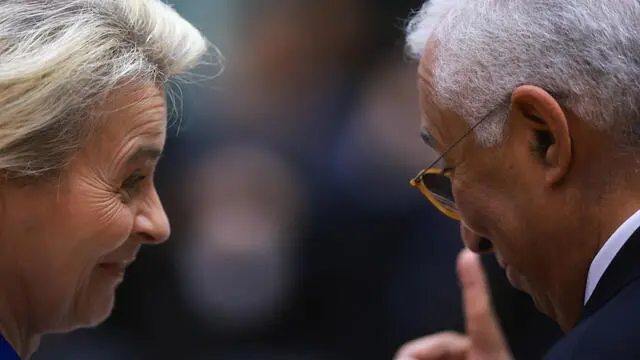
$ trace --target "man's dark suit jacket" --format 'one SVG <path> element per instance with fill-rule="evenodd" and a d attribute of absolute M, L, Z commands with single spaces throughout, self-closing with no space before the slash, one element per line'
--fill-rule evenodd
<path fill-rule="evenodd" d="M 580 319 L 574 329 L 564 338 L 557 343 L 546 356 L 544 360 L 585 360 L 596 359 L 619 360 L 640 360 L 640 230 L 637 230 L 622 248 L 607 269 L 597 285 L 591 297 L 583 309 Z"/>

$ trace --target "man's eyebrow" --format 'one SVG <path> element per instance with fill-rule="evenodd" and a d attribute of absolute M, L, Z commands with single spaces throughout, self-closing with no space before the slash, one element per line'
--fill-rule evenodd
<path fill-rule="evenodd" d="M 161 157 L 163 152 L 161 148 L 150 146 L 142 146 L 135 151 L 127 160 L 128 163 L 134 163 L 140 160 L 157 160 Z"/>
<path fill-rule="evenodd" d="M 421 128 L 420 135 L 424 143 L 429 146 L 433 149 L 437 149 L 437 143 L 436 141 L 429 131 L 425 128 Z"/>

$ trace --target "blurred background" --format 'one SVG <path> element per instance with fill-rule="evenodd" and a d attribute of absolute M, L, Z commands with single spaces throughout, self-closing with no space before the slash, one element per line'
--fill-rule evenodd
<path fill-rule="evenodd" d="M 144 249 L 119 290 L 114 316 L 100 328 L 46 339 L 35 360 L 65 359 L 298 360 L 390 360 L 402 342 L 445 329 L 464 331 L 460 295 L 455 274 L 455 259 L 462 246 L 457 223 L 438 213 L 407 181 L 435 157 L 418 137 L 419 119 L 416 84 L 416 65 L 403 56 L 403 26 L 411 11 L 423 3 L 415 0 L 171 0 L 178 11 L 204 31 L 227 58 L 224 74 L 213 81 L 200 81 L 182 85 L 172 106 L 171 128 L 166 151 L 156 182 L 173 226 L 172 241 L 161 247 Z M 539 359 L 561 334 L 556 325 L 535 311 L 529 297 L 510 288 L 493 258 L 485 259 L 497 309 L 516 359 Z M 211 76 L 216 70 L 212 67 L 201 70 Z"/>

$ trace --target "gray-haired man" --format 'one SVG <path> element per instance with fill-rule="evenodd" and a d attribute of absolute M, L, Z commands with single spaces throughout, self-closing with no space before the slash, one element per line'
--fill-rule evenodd
<path fill-rule="evenodd" d="M 461 221 L 461 234 L 468 249 L 458 259 L 467 319 L 467 334 L 436 334 L 408 344 L 397 353 L 400 359 L 507 359 L 511 357 L 490 305 L 490 298 L 477 255 L 470 253 L 495 252 L 512 285 L 531 294 L 538 309 L 551 317 L 569 334 L 549 352 L 547 359 L 640 359 L 640 230 L 640 71 L 640 1 L 634 0 L 432 0 L 410 21 L 407 44 L 420 61 L 418 75 L 423 118 L 422 135 L 426 142 L 442 154 L 442 160 L 422 171 L 412 182 L 445 214 Z"/>

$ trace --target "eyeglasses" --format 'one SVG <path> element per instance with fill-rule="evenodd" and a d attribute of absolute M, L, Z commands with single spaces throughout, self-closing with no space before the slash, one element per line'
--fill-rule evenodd
<path fill-rule="evenodd" d="M 475 124 L 456 141 L 431 164 L 410 181 L 410 185 L 419 189 L 424 196 L 440 211 L 452 219 L 459 221 L 461 217 L 454 198 L 452 188 L 452 175 L 454 168 L 448 168 L 440 169 L 433 167 L 439 162 L 456 146 L 477 128 L 483 122 L 492 114 L 489 113 Z"/>

